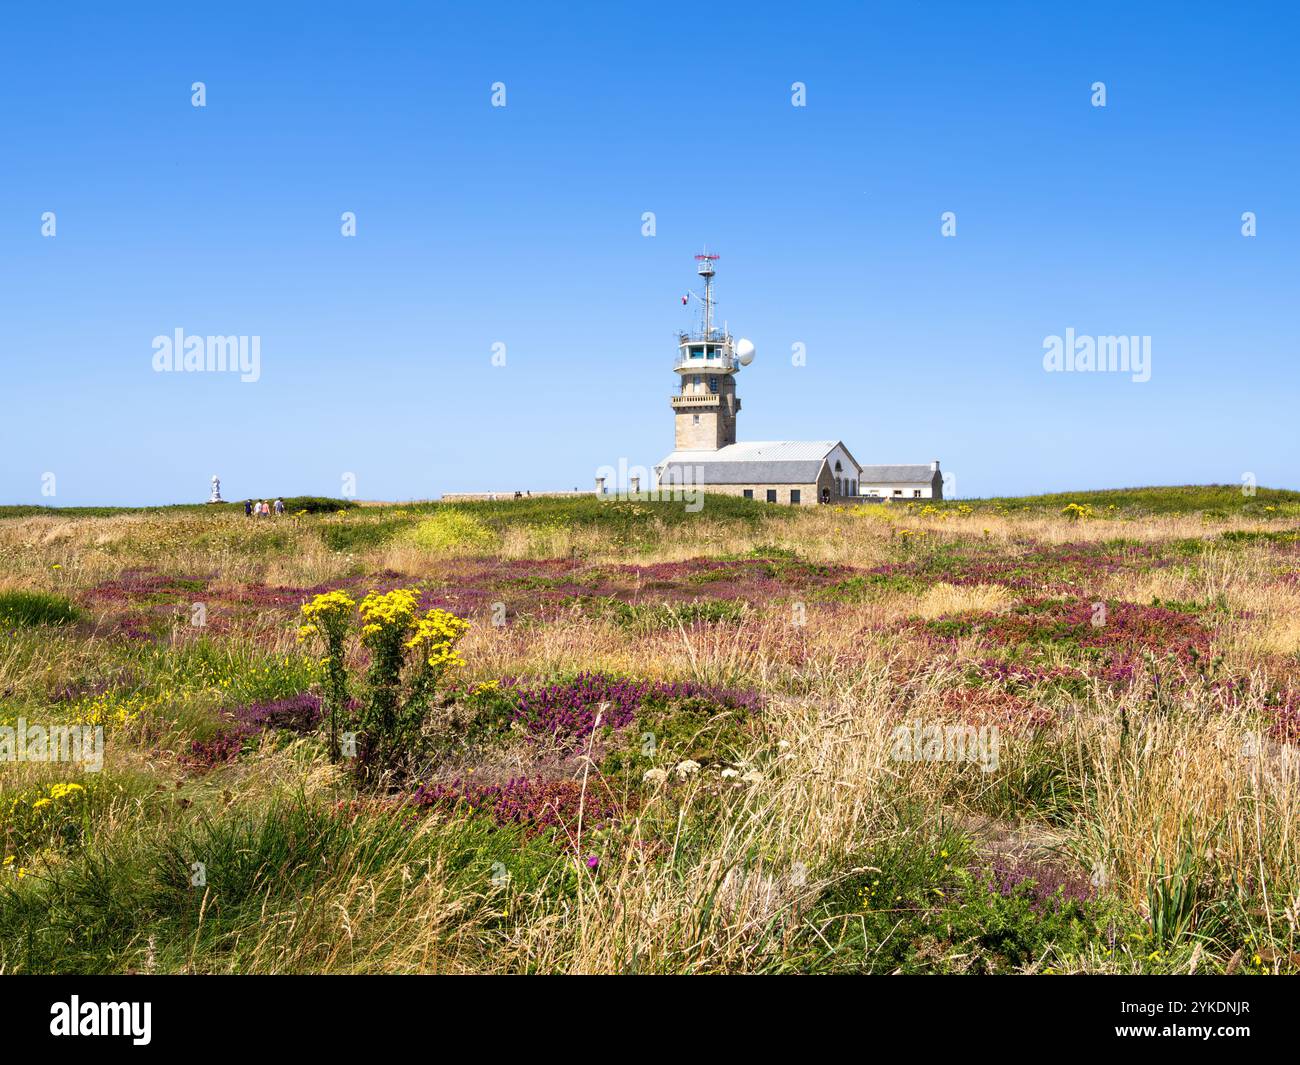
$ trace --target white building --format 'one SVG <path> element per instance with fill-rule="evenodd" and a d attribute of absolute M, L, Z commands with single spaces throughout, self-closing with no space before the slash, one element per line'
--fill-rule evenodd
<path fill-rule="evenodd" d="M 860 474 L 861 494 L 869 498 L 901 499 L 942 499 L 943 478 L 939 470 L 939 460 L 934 460 L 928 466 L 921 464 L 887 465 L 862 467 Z"/>
<path fill-rule="evenodd" d="M 841 441 L 770 441 L 733 443 L 714 449 L 683 449 L 672 452 L 655 467 L 657 482 L 664 486 L 675 484 L 708 486 L 709 490 L 772 502 L 800 505 L 849 501 L 858 495 L 861 468 Z"/>
<path fill-rule="evenodd" d="M 696 255 L 698 273 L 704 280 L 701 330 L 679 334 L 678 351 L 674 368 L 679 377 L 679 389 L 670 397 L 675 416 L 675 450 L 653 467 L 657 486 L 696 485 L 706 490 L 795 505 L 905 498 L 942 498 L 942 483 L 937 460 L 930 465 L 860 466 L 842 442 L 836 440 L 736 442 L 736 423 L 740 404 L 734 377 L 754 359 L 754 345 L 714 326 L 712 284 L 718 255 Z"/>

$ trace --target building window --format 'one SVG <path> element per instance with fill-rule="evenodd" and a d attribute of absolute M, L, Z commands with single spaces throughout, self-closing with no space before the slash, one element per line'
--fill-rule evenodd
<path fill-rule="evenodd" d="M 793 505 L 797 505 L 801 503 L 801 490 L 797 489 L 790 489 L 790 503 Z"/>
<path fill-rule="evenodd" d="M 835 490 L 837 496 L 843 495 L 842 484 L 841 478 L 837 477 L 835 479 Z"/>
<path fill-rule="evenodd" d="M 902 496 L 902 489 L 896 489 L 892 491 L 894 496 Z"/>
<path fill-rule="evenodd" d="M 766 501 L 773 503 L 777 502 L 777 489 L 766 489 Z"/>
<path fill-rule="evenodd" d="M 921 498 L 923 492 L 919 489 L 913 490 L 913 498 Z"/>
<path fill-rule="evenodd" d="M 693 418 L 692 423 L 694 425 L 698 425 L 700 422 L 700 414 L 695 414 L 691 417 Z"/>
<path fill-rule="evenodd" d="M 716 394 L 718 391 L 718 378 L 712 375 L 709 379 L 709 388 L 710 392 Z"/>
<path fill-rule="evenodd" d="M 749 499 L 753 499 L 754 493 L 753 489 L 744 489 L 742 494 L 744 498 Z"/>

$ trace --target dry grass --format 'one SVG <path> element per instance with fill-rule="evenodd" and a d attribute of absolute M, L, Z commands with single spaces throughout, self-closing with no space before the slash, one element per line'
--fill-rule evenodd
<path fill-rule="evenodd" d="M 971 545 L 1004 556 L 1065 544 L 1098 546 L 1123 538 L 1150 549 L 1200 539 L 1206 548 L 1162 565 L 1103 574 L 1087 595 L 1139 604 L 1188 604 L 1212 631 L 1218 678 L 1144 667 L 1128 689 L 1100 684 L 1015 689 L 1028 707 L 1051 710 L 1042 729 L 1005 731 L 995 773 L 952 762 L 905 762 L 891 756 L 894 727 L 907 721 L 953 721 L 952 694 L 971 689 L 971 667 L 991 653 L 977 633 L 941 644 L 924 637 L 923 622 L 972 615 L 995 618 L 1015 608 L 1020 593 L 1004 584 L 931 581 L 919 590 L 884 587 L 857 601 L 814 595 L 756 604 L 739 622 L 636 629 L 574 610 L 544 621 L 496 627 L 479 619 L 462 645 L 474 681 L 513 676 L 545 678 L 584 670 L 755 690 L 766 697 L 762 731 L 736 762 L 759 776 L 745 783 L 702 773 L 682 788 L 647 785 L 636 813 L 604 854 L 599 876 L 572 877 L 568 868 L 598 845 L 584 835 L 557 841 L 556 870 L 506 892 L 484 879 L 467 882 L 443 815 L 419 818 L 398 856 L 380 869 L 368 863 L 362 831 L 322 864 L 309 896 L 295 901 L 269 891 L 262 916 L 209 956 L 200 933 L 185 956 L 161 948 L 160 967 L 271 972 L 450 972 L 480 970 L 590 973 L 766 971 L 831 931 L 812 917 L 832 888 L 867 869 L 883 847 L 927 849 L 943 826 L 965 826 L 980 862 L 1010 854 L 1093 874 L 1105 897 L 1145 928 L 1152 889 L 1192 856 L 1208 965 L 1232 956 L 1240 926 L 1266 938 L 1278 972 L 1294 950 L 1300 899 L 1300 760 L 1268 730 L 1267 698 L 1300 675 L 1300 587 L 1277 580 L 1295 560 L 1261 545 L 1225 546 L 1217 536 L 1251 523 L 1180 515 L 1068 523 L 1049 516 L 985 513 L 927 516 L 900 510 L 814 508 L 745 525 L 710 519 L 648 527 L 636 548 L 646 564 L 784 548 L 806 561 L 870 568 L 911 558 L 900 534 L 927 545 Z M 320 537 L 321 524 L 383 520 L 381 509 L 364 516 L 261 524 L 202 514 L 71 519 L 44 516 L 0 521 L 3 588 L 42 588 L 76 597 L 133 567 L 220 577 L 213 589 L 323 585 L 358 572 L 437 576 L 440 559 L 401 538 L 334 551 Z M 188 776 L 173 757 L 192 729 L 180 694 L 170 732 L 122 732 L 111 743 L 103 777 L 118 788 L 96 827 L 97 844 L 109 849 L 192 825 L 197 817 L 252 817 L 287 803 L 323 809 L 354 798 L 349 781 L 308 741 L 263 747 L 209 778 Z M 52 706 L 60 687 L 138 664 L 109 636 L 80 632 L 0 644 L 0 691 L 23 706 Z M 496 558 L 568 558 L 587 565 L 627 560 L 627 541 L 601 527 L 517 525 L 501 531 Z M 1058 962 L 1061 970 L 1120 972 L 1151 967 L 1138 948 L 1115 951 L 1100 941 Z M 59 775 L 46 766 L 5 767 L 0 799 L 46 786 Z M 281 624 L 238 644 L 247 654 L 296 655 L 291 626 Z M 1043 668 L 1072 662 L 1069 648 L 1039 648 Z M 1231 675 L 1245 685 L 1235 702 L 1224 699 L 1215 681 Z M 1192 940 L 1162 948 L 1186 971 Z M 42 858 L 54 867 L 72 860 L 52 850 Z M 588 787 L 603 787 L 595 756 Z"/>

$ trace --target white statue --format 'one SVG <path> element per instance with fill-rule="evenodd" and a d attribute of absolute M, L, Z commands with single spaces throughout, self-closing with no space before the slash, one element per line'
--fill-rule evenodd
<path fill-rule="evenodd" d="M 214 474 L 211 479 L 211 496 L 207 503 L 222 503 L 225 501 L 221 498 L 220 491 L 220 481 L 218 476 Z"/>

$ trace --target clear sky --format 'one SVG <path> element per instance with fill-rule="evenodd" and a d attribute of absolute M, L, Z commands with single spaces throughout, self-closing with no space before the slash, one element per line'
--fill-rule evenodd
<path fill-rule="evenodd" d="M 861 463 L 943 461 L 961 496 L 1220 481 L 1300 488 L 1300 329 L 1300 16 L 1295 5 L 1202 3 L 562 4 L 498 2 L 483 4 L 28 4 L 8 7 L 0 37 L 0 502 L 141 504 L 203 500 L 215 472 L 227 497 L 339 492 L 350 472 L 360 499 L 432 498 L 446 491 L 589 488 L 597 466 L 654 462 L 672 449 L 673 334 L 695 315 L 681 306 L 701 247 L 718 252 L 720 315 L 759 350 L 739 379 L 741 440 L 842 438 Z M 153 339 L 174 334 L 260 336 L 260 375 L 155 372 Z M 1044 371 L 1044 338 L 1064 334 L 1150 336 L 1152 375 Z M 1242 236 L 1242 213 L 1255 212 L 1258 236 Z M 956 213 L 956 237 L 941 235 L 943 212 Z M 356 212 L 356 237 L 340 234 L 345 211 Z M 1093 107 L 1093 82 L 1105 83 L 1106 107 Z M 206 85 L 206 107 L 191 105 L 196 81 Z M 794 82 L 806 85 L 805 107 L 792 106 Z M 642 236 L 644 212 L 655 212 L 655 236 Z"/>

